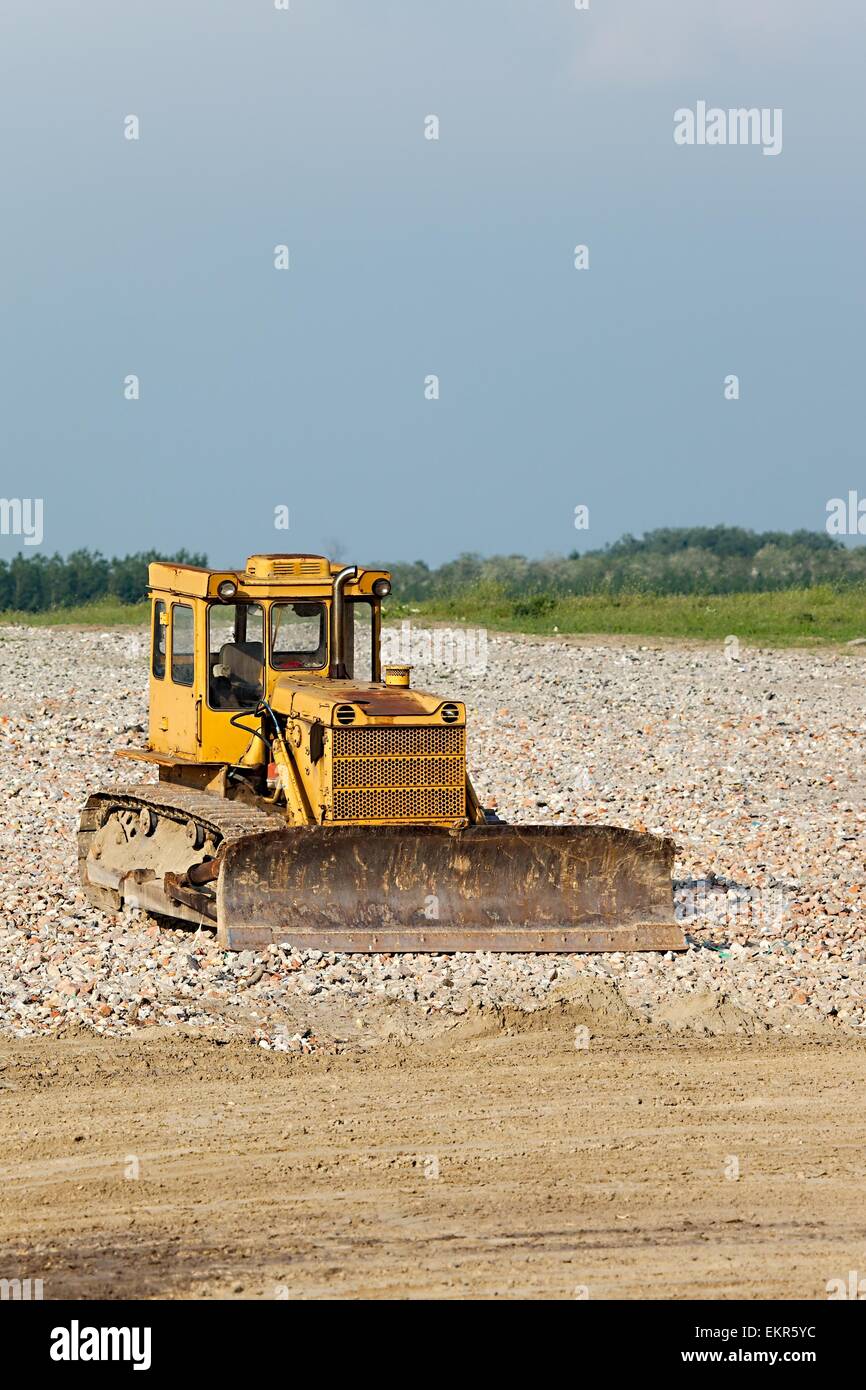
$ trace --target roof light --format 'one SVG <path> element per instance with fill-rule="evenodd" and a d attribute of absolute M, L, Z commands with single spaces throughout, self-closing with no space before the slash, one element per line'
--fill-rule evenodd
<path fill-rule="evenodd" d="M 217 594 L 221 600 L 227 601 L 235 597 L 237 593 L 237 583 L 233 580 L 227 579 L 220 582 L 217 587 Z"/>
<path fill-rule="evenodd" d="M 375 596 L 379 598 L 383 598 L 390 594 L 391 590 L 391 584 L 390 580 L 381 578 L 374 581 L 372 587 L 372 591 Z"/>

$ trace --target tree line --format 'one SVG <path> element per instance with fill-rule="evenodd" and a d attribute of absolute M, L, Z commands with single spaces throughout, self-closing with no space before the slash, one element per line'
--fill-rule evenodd
<path fill-rule="evenodd" d="M 162 556 L 156 551 L 144 552 L 120 558 L 107 559 L 99 553 L 83 549 L 72 552 L 68 556 L 16 555 L 8 562 L 0 559 L 0 610 L 20 610 L 26 612 L 39 612 L 54 608 L 73 607 L 109 597 L 123 604 L 137 603 L 146 597 L 149 563 L 157 559 L 200 565 L 206 564 L 206 557 L 181 550 L 173 556 Z"/>
<path fill-rule="evenodd" d="M 849 548 L 824 532 L 756 532 L 737 527 L 658 528 L 639 538 L 627 535 L 602 549 L 532 560 L 520 555 L 482 556 L 468 553 L 433 569 L 422 561 L 381 564 L 393 572 L 395 600 L 406 603 L 453 598 L 461 594 L 521 599 L 533 608 L 556 596 L 645 592 L 655 594 L 717 594 L 808 587 L 818 584 L 844 585 L 866 583 L 866 545 Z M 41 611 L 111 598 L 127 605 L 146 597 L 148 564 L 155 559 L 206 566 L 206 556 L 182 551 L 167 557 L 152 551 L 109 560 L 97 552 L 78 550 L 67 556 L 15 555 L 9 562 L 0 560 L 0 610 Z"/>
<path fill-rule="evenodd" d="M 866 583 L 866 546 L 849 548 L 825 532 L 755 532 L 732 526 L 654 529 L 639 539 L 629 535 L 602 549 L 532 560 L 520 555 L 481 556 L 467 553 L 433 570 L 422 561 L 392 565 L 395 597 L 406 602 L 452 598 L 469 591 L 478 596 L 526 599 L 537 604 L 547 596 L 631 593 L 674 594 L 718 594 L 809 587 L 819 584 L 848 585 Z"/>

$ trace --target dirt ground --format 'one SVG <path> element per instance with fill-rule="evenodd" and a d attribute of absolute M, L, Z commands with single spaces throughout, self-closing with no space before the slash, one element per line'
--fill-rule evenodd
<path fill-rule="evenodd" d="M 866 1044 L 839 1033 L 796 1039 L 765 1033 L 700 1036 L 603 1019 L 567 998 L 535 1013 L 481 1010 L 444 1035 L 410 1043 L 395 1037 L 334 1056 L 275 1055 L 243 1042 L 219 1043 L 177 1034 L 118 1040 L 76 1031 L 61 1037 L 4 1040 L 0 1049 L 0 1277 L 43 1278 L 45 1297 L 273 1298 L 825 1298 L 827 1281 L 863 1268 L 866 1222 L 862 1194 L 866 1165 Z"/>

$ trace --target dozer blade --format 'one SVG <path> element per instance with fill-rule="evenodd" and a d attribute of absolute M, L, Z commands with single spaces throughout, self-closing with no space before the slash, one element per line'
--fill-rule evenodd
<path fill-rule="evenodd" d="M 674 914 L 671 874 L 675 846 L 670 839 L 610 826 L 525 826 L 492 824 L 457 830 L 426 827 L 319 827 L 286 829 L 243 837 L 227 844 L 217 885 L 218 940 L 232 950 L 282 941 L 301 947 L 352 952 L 558 951 L 681 950 L 687 945 Z"/>

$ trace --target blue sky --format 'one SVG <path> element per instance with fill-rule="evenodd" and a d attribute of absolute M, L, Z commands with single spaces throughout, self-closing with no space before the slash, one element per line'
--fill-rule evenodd
<path fill-rule="evenodd" d="M 6 0 L 0 20 L 1 229 L 0 496 L 44 498 L 44 551 L 195 548 L 228 565 L 255 551 L 333 549 L 362 562 L 423 558 L 435 564 L 467 549 L 532 554 L 584 548 L 657 526 L 728 522 L 763 528 L 823 527 L 828 499 L 865 486 L 862 409 L 863 272 L 866 9 L 852 0 L 593 0 L 585 13 L 566 0 L 293 0 L 287 14 L 267 0 L 152 0 L 146 5 Z M 782 108 L 785 145 L 776 159 L 753 147 L 677 147 L 672 113 L 697 104 Z M 289 245 L 291 269 L 274 270 L 274 245 Z M 590 270 L 573 269 L 575 244 L 589 245 Z M 589 506 L 590 530 L 573 530 L 575 505 Z M 274 507 L 290 507 L 290 531 L 274 530 Z M 124 400 L 124 377 L 140 377 L 140 400 Z M 724 400 L 724 378 L 740 377 L 740 400 Z M 126 115 L 139 116 L 140 140 L 123 138 Z M 438 115 L 440 139 L 424 140 L 424 118 Z M 439 400 L 424 399 L 427 375 L 440 377 Z M 20 546 L 0 536 L 0 555 Z"/>

